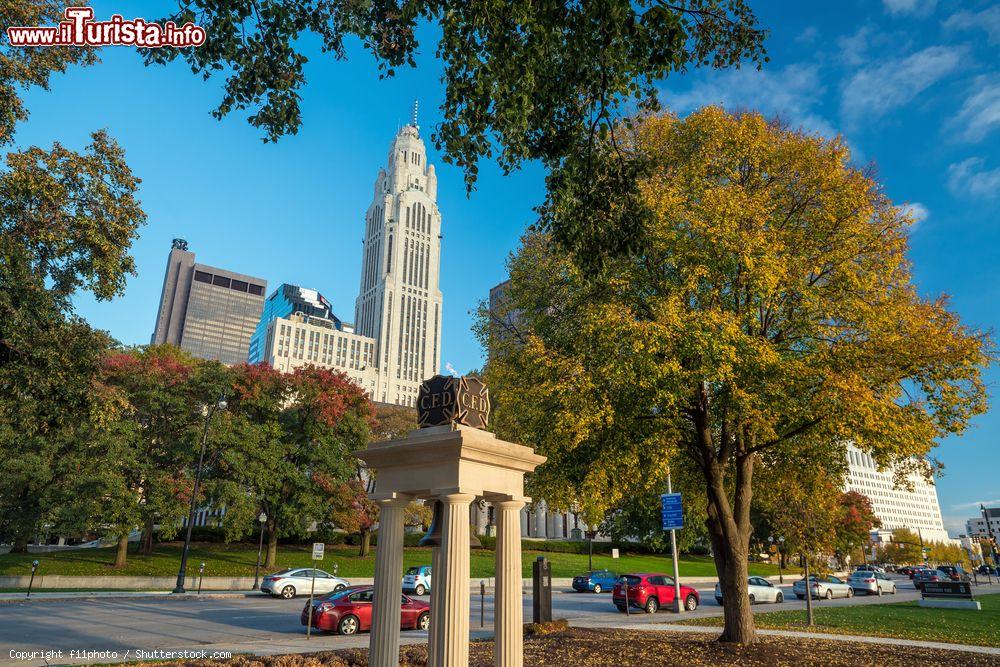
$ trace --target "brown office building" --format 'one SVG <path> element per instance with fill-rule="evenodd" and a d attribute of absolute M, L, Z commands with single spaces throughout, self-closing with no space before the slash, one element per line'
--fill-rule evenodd
<path fill-rule="evenodd" d="M 230 365 L 246 361 L 251 337 L 260 319 L 266 290 L 265 280 L 201 264 L 195 263 L 195 254 L 187 250 L 187 243 L 182 239 L 174 239 L 167 265 L 155 329 L 151 340 L 153 344 L 172 343 L 199 358 L 217 360 Z"/>

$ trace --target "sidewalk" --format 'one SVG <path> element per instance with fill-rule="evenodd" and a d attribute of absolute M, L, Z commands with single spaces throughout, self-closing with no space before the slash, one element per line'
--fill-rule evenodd
<path fill-rule="evenodd" d="M 976 653 L 1000 656 L 1000 648 L 992 647 L 893 638 L 782 630 L 756 629 L 757 634 L 764 636 L 789 637 L 804 639 L 814 639 L 845 642 L 852 642 L 912 648 L 913 647 Z M 584 627 L 598 629 L 607 628 L 648 631 L 659 631 L 718 635 L 722 631 L 720 627 L 706 626 L 678 625 L 674 623 L 613 624 L 589 622 L 588 621 L 573 623 L 573 627 Z"/>

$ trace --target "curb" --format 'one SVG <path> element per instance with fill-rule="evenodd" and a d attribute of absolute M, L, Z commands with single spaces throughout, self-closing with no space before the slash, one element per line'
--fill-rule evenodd
<path fill-rule="evenodd" d="M 21 594 L 0 594 L 0 605 L 28 604 L 48 602 L 65 602 L 71 600 L 89 601 L 100 600 L 152 599 L 176 601 L 207 599 L 231 599 L 255 597 L 267 597 L 257 592 L 211 592 L 199 594 L 195 593 L 174 594 L 168 591 L 162 592 L 95 592 L 91 593 L 83 592 L 75 594 L 69 593 L 64 594 L 56 593 L 47 594 L 43 591 L 33 591 L 35 596 L 28 598 Z M 18 595 L 18 597 L 5 597 L 11 595 Z"/>

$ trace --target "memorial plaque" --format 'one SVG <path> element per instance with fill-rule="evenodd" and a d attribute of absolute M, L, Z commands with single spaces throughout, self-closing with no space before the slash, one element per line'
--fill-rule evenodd
<path fill-rule="evenodd" d="M 973 599 L 973 594 L 970 582 L 952 581 L 940 581 L 938 582 L 923 582 L 921 585 L 922 598 L 956 598 Z"/>
<path fill-rule="evenodd" d="M 422 383 L 418 396 L 418 423 L 421 428 L 455 423 L 482 429 L 487 429 L 490 409 L 490 403 L 488 389 L 482 381 L 475 377 L 460 377 L 437 375 Z"/>

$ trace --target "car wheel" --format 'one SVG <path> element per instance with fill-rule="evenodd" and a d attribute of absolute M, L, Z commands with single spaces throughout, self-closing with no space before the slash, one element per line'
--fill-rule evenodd
<path fill-rule="evenodd" d="M 430 621 L 430 615 L 427 611 L 419 615 L 417 620 L 416 627 L 419 630 L 427 631 L 429 629 Z"/>
<path fill-rule="evenodd" d="M 826 600 L 830 600 L 833 598 L 833 594 L 831 589 L 827 589 L 825 596 Z"/>
<path fill-rule="evenodd" d="M 342 584 L 338 584 L 334 589 L 333 593 L 336 593 L 342 591 L 346 589 L 346 586 Z"/>
<path fill-rule="evenodd" d="M 724 606 L 723 599 L 724 598 L 718 597 L 714 598 L 719 606 Z"/>
<path fill-rule="evenodd" d="M 616 603 L 616 607 L 620 613 L 626 613 L 626 607 L 622 605 L 617 605 Z"/>
<path fill-rule="evenodd" d="M 287 585 L 281 589 L 280 596 L 285 599 L 290 599 L 295 597 L 296 593 L 296 589 L 291 585 Z"/>
<path fill-rule="evenodd" d="M 894 584 L 890 592 L 890 594 L 895 595 L 896 593 L 896 588 Z"/>
<path fill-rule="evenodd" d="M 752 594 L 750 594 L 749 597 L 749 601 L 750 605 L 754 605 L 755 603 L 755 596 Z"/>
<path fill-rule="evenodd" d="M 851 598 L 855 595 L 854 594 L 853 588 L 849 588 L 847 592 L 847 598 Z"/>
<path fill-rule="evenodd" d="M 803 594 L 796 594 L 796 597 L 801 600 L 804 599 L 805 599 L 805 595 Z"/>
<path fill-rule="evenodd" d="M 594 594 L 600 594 L 603 590 L 600 584 L 595 584 L 593 590 Z"/>
<path fill-rule="evenodd" d="M 687 611 L 691 612 L 696 610 L 698 606 L 698 600 L 696 596 L 690 593 L 685 600 L 685 607 Z"/>
<path fill-rule="evenodd" d="M 644 611 L 648 614 L 654 614 L 659 610 L 659 605 L 658 600 L 654 597 L 650 597 L 645 604 Z"/>
<path fill-rule="evenodd" d="M 418 596 L 422 596 L 425 594 L 426 590 L 424 586 L 422 585 L 418 585 L 415 590 L 415 594 Z"/>
<path fill-rule="evenodd" d="M 351 615 L 347 615 L 341 619 L 338 625 L 338 630 L 341 635 L 352 635 L 358 632 L 360 623 L 358 617 Z"/>
<path fill-rule="evenodd" d="M 776 596 L 775 602 L 781 604 L 779 603 L 783 603 L 783 594 L 779 591 Z"/>

